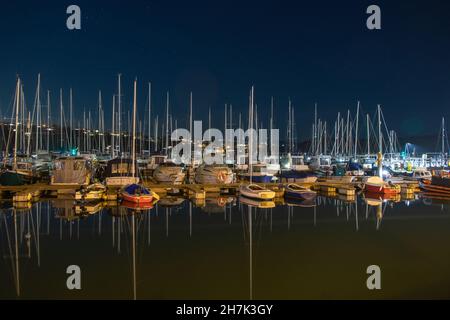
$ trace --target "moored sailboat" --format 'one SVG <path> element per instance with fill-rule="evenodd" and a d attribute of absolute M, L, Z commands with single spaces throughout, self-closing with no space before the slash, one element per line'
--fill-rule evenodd
<path fill-rule="evenodd" d="M 123 201 L 130 203 L 134 203 L 138 205 L 138 206 L 142 204 L 146 206 L 150 203 L 152 203 L 153 199 L 160 198 L 154 192 L 148 189 L 144 186 L 138 183 L 129 184 L 124 186 L 120 193 Z M 133 129 L 132 144 L 132 150 L 131 173 L 132 177 L 136 177 L 136 163 L 135 159 L 136 153 L 136 115 L 137 101 L 136 103 L 137 95 L 137 81 L 135 78 L 134 83 L 133 108 L 133 124 L 132 131 Z"/>

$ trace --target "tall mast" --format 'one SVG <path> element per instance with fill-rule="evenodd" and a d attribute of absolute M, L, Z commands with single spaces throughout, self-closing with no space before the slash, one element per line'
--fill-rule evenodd
<path fill-rule="evenodd" d="M 70 119 L 69 121 L 70 129 L 69 131 L 70 135 L 69 141 L 70 147 L 71 150 L 73 146 L 72 135 L 72 129 L 73 127 L 72 118 L 73 120 L 72 115 L 73 107 L 72 102 L 73 104 L 72 97 L 72 88 L 70 88 L 70 93 L 69 91 L 70 99 L 69 104 L 70 112 Z"/>
<path fill-rule="evenodd" d="M 233 112 L 232 104 L 230 104 L 229 109 L 229 123 L 228 125 L 230 129 L 233 129 L 232 122 L 232 110 Z"/>
<path fill-rule="evenodd" d="M 314 123 L 313 138 L 313 150 L 316 150 L 317 148 L 317 116 L 317 103 L 315 103 Z"/>
<path fill-rule="evenodd" d="M 166 138 L 166 154 L 168 157 L 169 153 L 169 116 L 169 93 L 167 90 L 166 97 Z"/>
<path fill-rule="evenodd" d="M 360 103 L 359 100 L 357 106 L 356 123 L 355 133 L 354 150 L 354 154 L 355 160 L 357 155 L 357 150 L 358 132 L 359 114 Z"/>
<path fill-rule="evenodd" d="M 381 108 L 379 104 L 378 107 L 378 126 L 379 152 L 379 157 L 382 158 L 382 140 L 381 121 Z M 379 175 L 382 179 L 382 161 L 380 160 L 378 167 L 379 173 Z"/>
<path fill-rule="evenodd" d="M 62 87 L 60 90 L 60 144 L 61 150 L 63 147 L 63 110 L 62 93 Z"/>
<path fill-rule="evenodd" d="M 272 138 L 273 122 L 273 107 L 274 103 L 273 96 L 271 98 L 271 105 L 270 122 L 270 135 L 269 133 L 270 141 L 270 149 L 272 153 L 272 147 L 273 143 Z"/>
<path fill-rule="evenodd" d="M 21 90 L 21 83 L 20 78 L 17 79 L 16 96 L 16 105 L 15 126 L 15 139 L 14 152 L 13 165 L 13 169 L 16 170 L 17 168 L 17 155 L 18 139 L 19 119 L 20 102 L 21 98 L 20 92 Z"/>
<path fill-rule="evenodd" d="M 50 145 L 50 103 L 50 92 L 51 91 L 47 90 L 47 153 L 49 153 Z"/>
<path fill-rule="evenodd" d="M 38 153 L 39 147 L 39 137 L 40 119 L 40 72 L 38 75 L 37 94 L 36 104 L 37 103 L 36 107 L 37 109 L 36 126 L 36 154 Z"/>
<path fill-rule="evenodd" d="M 379 147 L 379 151 L 381 154 L 383 149 L 382 140 L 381 121 L 381 108 L 379 104 L 378 106 L 378 131 Z"/>
<path fill-rule="evenodd" d="M 121 145 L 121 75 L 119 72 L 118 77 L 118 135 L 119 155 L 121 155 L 121 150 L 122 152 Z"/>
<path fill-rule="evenodd" d="M 227 104 L 225 104 L 224 107 L 224 132 L 226 132 L 227 126 Z"/>
<path fill-rule="evenodd" d="M 98 148 L 100 152 L 103 152 L 102 147 L 101 138 L 102 140 L 102 127 L 101 129 L 102 123 L 102 99 L 101 90 L 99 90 L 98 95 L 98 133 L 99 137 L 98 142 L 99 148 Z"/>
<path fill-rule="evenodd" d="M 193 134 L 192 130 L 193 120 L 193 98 L 192 91 L 190 92 L 189 115 L 189 131 L 191 136 L 190 143 L 190 147 L 191 159 L 189 160 L 192 160 L 193 156 Z"/>
<path fill-rule="evenodd" d="M 369 114 L 366 114 L 366 121 L 367 137 L 367 154 L 369 157 L 370 153 L 370 129 L 369 124 L 370 126 L 369 119 Z"/>
<path fill-rule="evenodd" d="M 134 85 L 133 104 L 133 111 L 132 130 L 132 135 L 133 133 L 132 140 L 132 174 L 134 178 L 136 169 L 135 166 L 136 148 L 135 144 L 136 126 L 136 111 L 137 97 L 136 99 L 137 91 L 137 79 L 134 80 Z"/>
<path fill-rule="evenodd" d="M 113 95 L 112 110 L 112 116 L 111 135 L 111 150 L 112 158 L 115 158 L 115 120 L 115 95 Z"/>
<path fill-rule="evenodd" d="M 158 129 L 159 119 L 159 115 L 157 115 L 155 121 L 155 127 L 154 132 L 155 130 L 154 134 L 155 138 L 155 152 L 159 151 L 158 150 Z"/>
<path fill-rule="evenodd" d="M 251 90 L 250 96 L 249 117 L 249 122 L 250 126 L 249 127 L 250 132 L 249 143 L 249 152 L 248 150 L 249 156 L 249 161 L 248 165 L 250 176 L 250 183 L 252 183 L 252 175 L 253 145 L 253 117 L 254 97 L 254 88 L 252 85 Z"/>
<path fill-rule="evenodd" d="M 288 152 L 290 153 L 292 152 L 291 147 L 291 101 L 289 98 L 288 105 L 288 133 L 287 131 L 288 139 Z"/>
<path fill-rule="evenodd" d="M 149 124 L 148 133 L 148 146 L 149 154 L 150 156 L 151 148 L 151 96 L 152 90 L 151 86 L 151 82 L 149 82 L 148 87 L 148 109 L 148 126 Z"/>
<path fill-rule="evenodd" d="M 442 154 L 444 158 L 445 152 L 445 141 L 444 143 L 445 139 L 445 120 L 443 116 L 442 119 L 442 147 L 441 145 L 442 149 Z"/>

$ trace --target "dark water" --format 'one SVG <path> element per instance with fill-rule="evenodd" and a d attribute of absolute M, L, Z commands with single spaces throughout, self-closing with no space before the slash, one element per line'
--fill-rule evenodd
<path fill-rule="evenodd" d="M 237 198 L 208 198 L 205 203 L 194 203 L 181 199 L 163 199 L 154 208 L 137 213 L 122 207 L 103 207 L 99 212 L 79 218 L 72 209 L 73 201 L 48 200 L 33 204 L 31 208 L 13 209 L 10 204 L 4 203 L 0 213 L 0 235 L 1 249 L 0 272 L 0 299 L 55 298 L 74 299 L 349 299 L 450 298 L 450 221 L 449 202 L 438 200 L 421 199 L 393 202 L 367 201 L 360 197 L 357 202 L 321 197 L 316 199 L 317 205 L 290 206 L 282 203 L 271 209 L 249 207 Z M 77 264 L 81 269 L 81 290 L 68 290 L 66 267 Z M 381 290 L 368 290 L 366 267 L 377 264 L 381 269 Z"/>

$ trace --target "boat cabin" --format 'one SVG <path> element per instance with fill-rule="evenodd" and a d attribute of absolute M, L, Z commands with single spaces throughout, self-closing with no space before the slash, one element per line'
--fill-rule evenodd
<path fill-rule="evenodd" d="M 107 186 L 122 186 L 139 182 L 138 171 L 138 167 L 136 162 L 135 165 L 135 172 L 134 177 L 132 171 L 132 159 L 128 158 L 116 158 L 109 161 L 106 166 L 104 174 L 105 182 Z"/>
<path fill-rule="evenodd" d="M 92 167 L 90 161 L 82 157 L 62 157 L 55 160 L 51 178 L 51 185 L 89 185 L 92 175 Z"/>

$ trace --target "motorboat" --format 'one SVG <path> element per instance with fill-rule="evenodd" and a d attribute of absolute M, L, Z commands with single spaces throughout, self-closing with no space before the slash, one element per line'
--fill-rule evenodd
<path fill-rule="evenodd" d="M 234 179 L 234 175 L 232 170 L 228 166 L 224 165 L 216 164 L 202 164 L 196 169 L 195 174 L 195 182 L 201 184 L 228 184 L 232 183 Z"/>
<path fill-rule="evenodd" d="M 169 162 L 160 163 L 156 168 L 153 173 L 153 177 L 158 183 L 179 184 L 183 184 L 186 174 L 186 173 L 183 167 L 172 162 L 168 161 Z"/>

